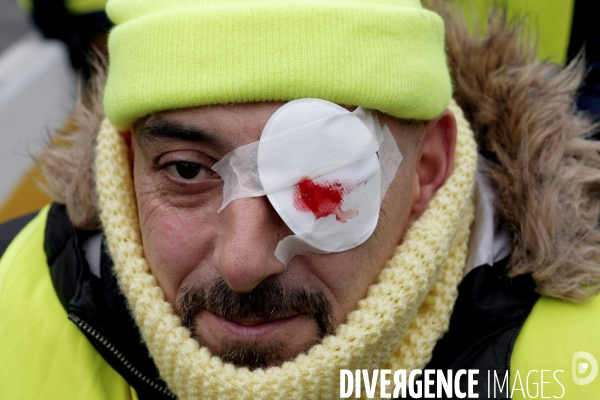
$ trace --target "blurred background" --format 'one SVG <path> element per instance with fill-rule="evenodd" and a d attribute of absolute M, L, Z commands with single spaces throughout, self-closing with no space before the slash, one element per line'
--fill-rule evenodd
<path fill-rule="evenodd" d="M 89 73 L 86 62 L 86 55 L 92 45 L 102 49 L 106 47 L 106 34 L 111 27 L 103 10 L 106 0 L 0 0 L 0 223 L 13 218 L 39 209 L 50 201 L 38 184 L 43 181 L 34 161 L 35 156 L 56 130 L 62 128 Z"/>
<path fill-rule="evenodd" d="M 35 156 L 56 130 L 64 127 L 67 118 L 90 73 L 86 61 L 86 55 L 92 46 L 105 52 L 107 34 L 111 26 L 103 10 L 106 0 L 0 0 L 0 223 L 13 218 L 39 209 L 50 201 L 38 184 L 43 181 L 35 163 Z M 532 39 L 538 43 L 538 60 L 566 64 L 585 48 L 588 75 L 577 99 L 579 108 L 594 115 L 600 115 L 600 18 L 595 9 L 596 0 L 499 0 L 507 6 L 509 17 L 516 21 L 527 15 L 527 27 Z M 483 26 L 493 0 L 448 0 L 465 9 L 472 27 Z"/>

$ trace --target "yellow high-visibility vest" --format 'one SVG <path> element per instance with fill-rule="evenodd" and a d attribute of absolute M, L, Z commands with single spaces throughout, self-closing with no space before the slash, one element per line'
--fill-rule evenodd
<path fill-rule="evenodd" d="M 67 319 L 67 313 L 61 304 L 54 290 L 43 246 L 46 223 L 49 207 L 45 207 L 16 237 L 0 260 L 0 399 L 22 400 L 56 399 L 65 400 L 125 400 L 138 399 L 135 391 L 97 352 L 77 326 Z"/>
<path fill-rule="evenodd" d="M 509 17 L 518 18 L 527 17 L 527 29 L 533 34 L 532 39 L 538 39 L 538 60 L 543 61 L 549 60 L 561 64 L 565 62 L 569 45 L 575 0 L 505 0 Z M 491 1 L 487 0 L 450 0 L 458 1 L 466 12 L 467 17 L 473 15 L 473 10 L 481 27 L 487 18 Z"/>

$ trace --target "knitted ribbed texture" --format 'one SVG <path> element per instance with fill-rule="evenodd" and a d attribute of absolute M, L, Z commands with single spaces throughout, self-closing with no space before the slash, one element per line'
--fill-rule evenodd
<path fill-rule="evenodd" d="M 163 379 L 180 399 L 274 399 L 339 398 L 340 369 L 367 369 L 384 368 L 412 370 L 426 365 L 436 342 L 447 329 L 466 258 L 469 227 L 474 215 L 472 199 L 477 153 L 473 135 L 459 108 L 452 102 L 451 107 L 457 118 L 459 129 L 454 170 L 446 183 L 438 192 L 421 218 L 409 229 L 404 240 L 380 274 L 378 282 L 370 287 L 367 295 L 348 316 L 346 323 L 338 327 L 337 332 L 295 359 L 278 367 L 251 371 L 224 363 L 190 337 L 190 332 L 183 327 L 151 274 L 143 255 L 136 205 L 126 147 L 114 127 L 106 119 L 99 133 L 96 162 L 97 180 L 102 222 L 120 286 L 127 299 L 138 326 Z"/>
<path fill-rule="evenodd" d="M 445 108 L 450 100 L 452 89 L 444 48 L 444 28 L 442 19 L 436 14 L 423 8 L 418 0 L 111 0 L 107 3 L 107 13 L 116 25 L 109 37 L 110 65 L 104 101 L 106 116 L 119 130 L 129 129 L 137 119 L 157 111 L 205 105 L 269 101 L 289 101 L 301 98 L 318 98 L 345 105 L 359 105 L 379 110 L 400 118 L 425 120 L 437 117 Z"/>

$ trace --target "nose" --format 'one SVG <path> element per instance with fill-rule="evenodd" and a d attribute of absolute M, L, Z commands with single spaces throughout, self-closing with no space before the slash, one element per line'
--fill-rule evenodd
<path fill-rule="evenodd" d="M 213 256 L 213 264 L 221 274 L 228 285 L 233 291 L 241 293 L 249 292 L 267 277 L 283 272 L 286 268 L 274 255 L 277 243 L 286 236 L 292 233 L 273 208 L 265 195 L 260 197 L 245 198 L 232 201 L 220 214 L 220 226 Z"/>

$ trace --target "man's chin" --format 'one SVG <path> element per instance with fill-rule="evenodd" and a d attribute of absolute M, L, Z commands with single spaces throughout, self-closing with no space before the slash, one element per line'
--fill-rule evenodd
<path fill-rule="evenodd" d="M 216 355 L 221 358 L 224 362 L 231 363 L 238 367 L 245 367 L 251 370 L 259 368 L 265 368 L 282 365 L 280 364 L 291 359 L 284 351 L 286 345 L 282 343 L 273 343 L 265 344 L 257 343 L 251 344 L 243 342 L 232 342 L 225 340 L 220 345 L 222 353 Z"/>
<path fill-rule="evenodd" d="M 280 365 L 286 361 L 292 360 L 298 355 L 307 351 L 321 340 L 317 323 L 314 319 L 303 315 L 299 315 L 263 322 L 244 321 L 243 323 L 232 321 L 207 311 L 202 311 L 196 320 L 197 324 L 194 328 L 195 338 L 215 355 L 221 358 L 224 362 L 228 362 L 240 367 L 246 367 L 250 369 L 263 368 Z"/>

